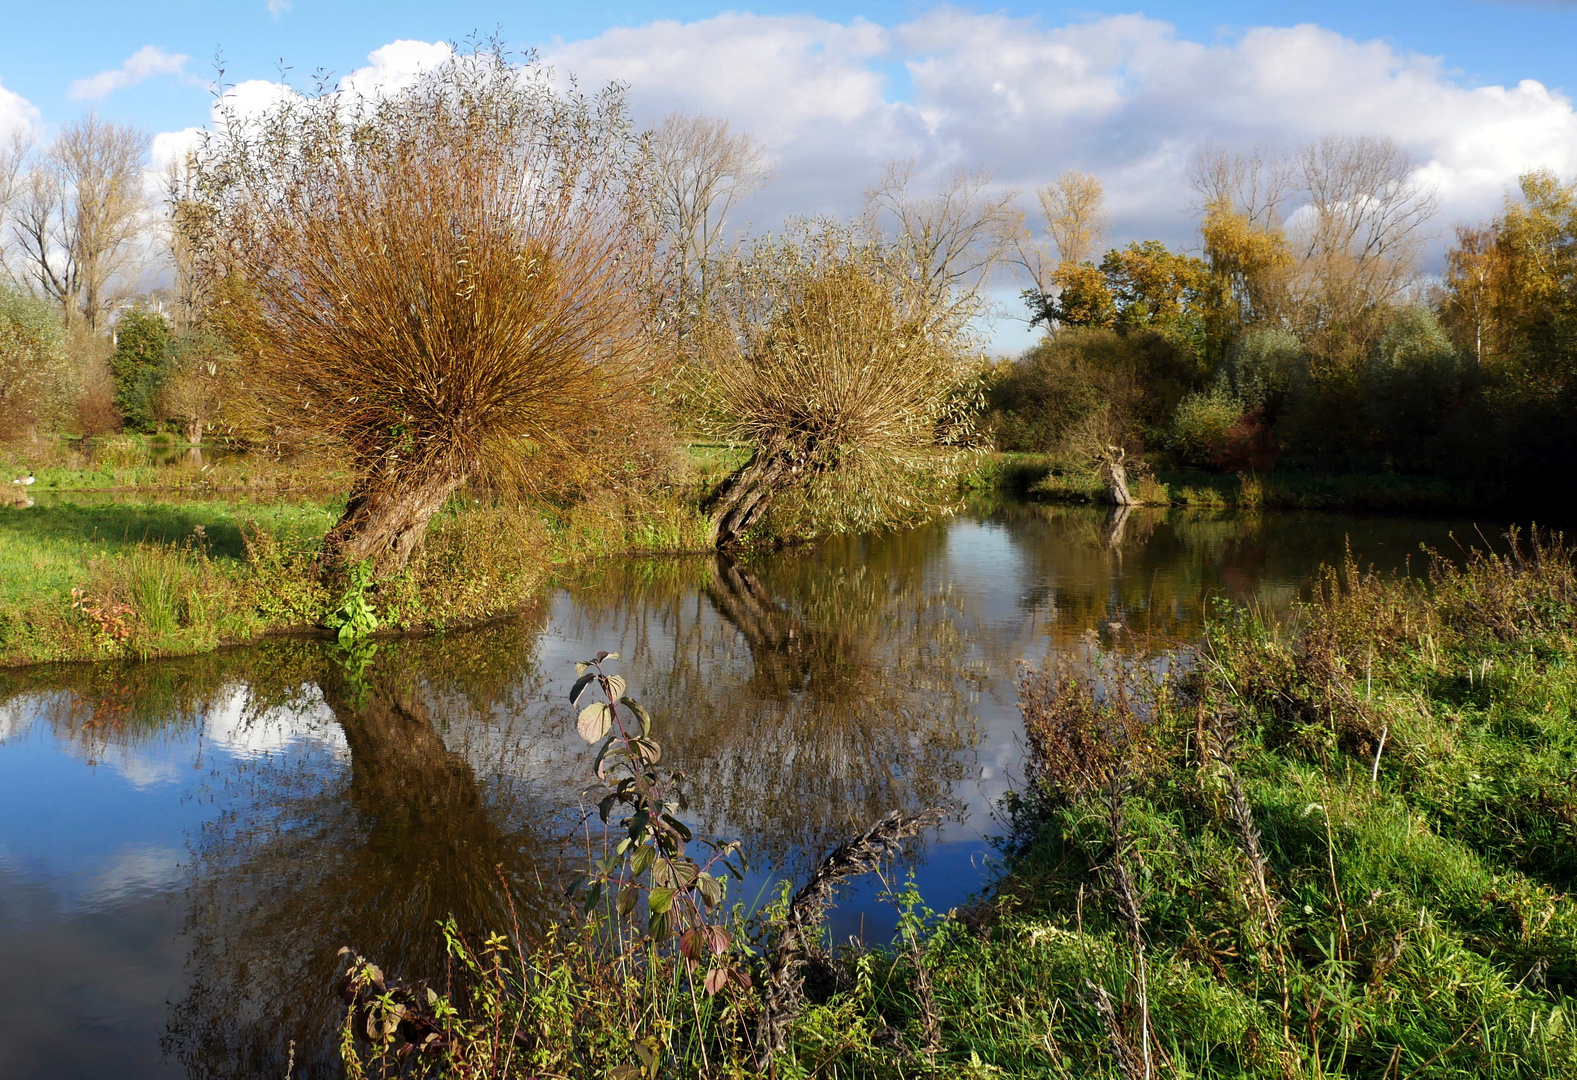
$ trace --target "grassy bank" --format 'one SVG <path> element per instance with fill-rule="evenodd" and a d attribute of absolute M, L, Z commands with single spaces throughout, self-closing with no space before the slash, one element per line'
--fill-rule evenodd
<path fill-rule="evenodd" d="M 1220 612 L 1192 674 L 1160 682 L 1129 661 L 1109 657 L 1100 670 L 1027 671 L 1020 685 L 1034 781 L 1018 803 L 1009 874 L 971 931 L 954 923 L 932 937 L 930 991 L 953 1061 L 973 1053 L 1013 1075 L 1208 1076 L 1558 1077 L 1577 1071 L 1577 887 L 1577 667 L 1577 582 L 1569 551 L 1527 548 L 1508 559 L 1482 558 L 1464 571 L 1437 565 L 1433 585 L 1375 580 L 1347 567 L 1289 626 L 1268 626 L 1242 613 Z M 917 981 L 897 967 L 899 990 L 871 994 L 865 1008 L 919 1021 Z M 870 1058 L 869 1075 L 898 1075 L 895 1062 Z"/>
<path fill-rule="evenodd" d="M 219 447 L 185 444 L 168 437 L 126 434 L 85 440 L 53 440 L 25 447 L 0 447 L 0 482 L 32 474 L 34 481 L 26 493 L 37 497 L 69 492 L 123 492 L 146 489 L 196 496 L 218 493 L 274 494 L 326 491 L 349 483 L 342 469 L 269 454 L 252 454 Z"/>
<path fill-rule="evenodd" d="M 971 910 L 938 917 L 900 891 L 900 936 L 880 950 L 810 946 L 787 994 L 773 961 L 792 922 L 788 897 L 758 915 L 727 918 L 729 952 L 690 970 L 684 949 L 610 932 L 623 918 L 606 899 L 604 915 L 538 942 L 455 947 L 472 976 L 422 1020 L 443 1033 L 423 1060 L 434 1074 L 516 1076 L 1159 1077 L 1557 1078 L 1577 1073 L 1577 579 L 1570 550 L 1524 544 L 1510 556 L 1435 566 L 1432 582 L 1378 580 L 1350 566 L 1328 577 L 1322 596 L 1282 626 L 1220 609 L 1195 663 L 1164 677 L 1138 654 L 1022 674 L 1020 689 L 1031 762 L 1027 786 L 1011 803 L 1005 877 Z M 347 1028 L 345 1052 L 358 1068 L 394 1075 L 399 1036 L 368 1044 L 365 1007 Z M 750 973 L 710 995 L 696 986 L 706 968 Z M 764 1016 L 787 1027 L 783 1048 L 763 1063 Z"/>
<path fill-rule="evenodd" d="M 682 494 L 596 497 L 568 505 L 545 501 L 491 503 L 457 498 L 435 519 L 425 546 L 404 572 L 365 591 L 322 582 L 313 560 L 322 537 L 339 516 L 342 500 L 305 497 L 290 502 L 217 496 L 182 502 L 150 490 L 110 504 L 51 499 L 27 508 L 0 507 L 0 667 L 50 661 L 156 657 L 194 653 L 275 633 L 320 628 L 364 591 L 381 631 L 424 631 L 460 625 L 494 616 L 527 600 L 558 567 L 625 552 L 695 550 L 705 543 L 705 522 Z"/>
<path fill-rule="evenodd" d="M 357 630 L 390 633 L 441 630 L 489 619 L 517 608 L 564 568 L 607 556 L 704 551 L 709 547 L 709 524 L 699 507 L 705 494 L 749 457 L 747 447 L 693 442 L 660 481 L 641 480 L 571 498 L 495 498 L 484 493 L 461 493 L 431 523 L 423 546 L 403 573 L 368 586 L 351 581 L 322 581 L 314 557 L 343 508 L 346 477 L 325 466 L 244 455 L 152 465 L 132 460 L 147 450 L 143 441 L 121 440 L 122 466 L 12 463 L 13 475 L 33 469 L 34 485 L 0 487 L 0 667 L 43 662 L 181 656 L 274 633 L 318 632 L 355 619 Z M 810 515 L 801 503 L 784 496 L 782 518 L 770 515 L 747 543 L 790 543 L 849 526 L 839 515 Z M 950 511 L 957 502 L 956 473 L 942 469 L 918 477 L 906 511 L 915 520 Z"/>

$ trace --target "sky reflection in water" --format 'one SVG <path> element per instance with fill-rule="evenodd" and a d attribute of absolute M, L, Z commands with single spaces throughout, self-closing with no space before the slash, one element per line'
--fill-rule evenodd
<path fill-rule="evenodd" d="M 381 643 L 363 666 L 316 642 L 282 641 L 178 662 L 0 672 L 0 974 L 17 993 L 0 1077 L 278 1074 L 293 1037 L 306 1075 L 328 1075 L 335 949 L 348 943 L 400 975 L 442 972 L 436 919 L 451 911 L 470 929 L 505 925 L 500 872 L 529 925 L 562 871 L 590 761 L 564 699 L 578 658 L 617 649 L 632 692 L 653 710 L 666 760 L 694 776 L 691 819 L 712 834 L 743 839 L 758 868 L 732 896 L 753 899 L 780 876 L 799 877 L 831 845 L 893 807 L 947 806 L 948 821 L 909 864 L 929 905 L 942 911 L 963 901 L 987 880 L 993 805 L 1017 778 L 1022 753 L 1012 684 L 1015 662 L 1061 651 L 1125 647 L 1137 634 L 1185 643 L 1196 638 L 1213 592 L 1276 610 L 1292 602 L 1320 563 L 1341 558 L 1349 534 L 1355 551 L 1385 569 L 1404 567 L 1421 542 L 1456 550 L 1449 524 L 1398 519 L 1137 512 L 1123 520 L 1089 509 L 1003 505 L 907 532 L 851 538 L 743 562 L 698 558 L 601 564 L 518 620 L 447 638 Z M 834 916 L 834 933 L 883 937 L 894 921 L 873 880 L 852 893 Z"/>

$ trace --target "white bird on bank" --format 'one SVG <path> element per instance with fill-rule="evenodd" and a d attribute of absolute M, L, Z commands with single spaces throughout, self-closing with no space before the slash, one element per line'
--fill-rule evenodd
<path fill-rule="evenodd" d="M 13 484 L 26 486 L 33 485 L 36 481 L 36 477 L 30 472 L 28 476 L 24 478 L 19 478 L 12 481 Z"/>

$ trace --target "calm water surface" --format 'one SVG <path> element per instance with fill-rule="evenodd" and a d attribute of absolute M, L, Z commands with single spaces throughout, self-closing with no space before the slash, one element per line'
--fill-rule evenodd
<path fill-rule="evenodd" d="M 565 701 L 575 658 L 617 650 L 632 692 L 653 710 L 666 761 L 693 776 L 691 819 L 713 835 L 742 839 L 757 868 L 731 895 L 751 901 L 780 877 L 798 877 L 831 845 L 894 807 L 946 806 L 947 823 L 914 853 L 911 868 L 930 907 L 956 906 L 989 880 L 993 805 L 1017 777 L 1022 754 L 1012 681 L 1016 660 L 1123 643 L 1146 631 L 1183 643 L 1196 637 L 1212 593 L 1280 610 L 1346 545 L 1381 568 L 1405 568 L 1423 543 L 1451 550 L 1481 540 L 1470 524 L 1369 517 L 1136 512 L 1120 520 L 1094 509 L 1006 505 L 905 532 L 849 539 L 739 563 L 703 558 L 603 564 L 518 619 L 466 634 L 385 644 L 355 659 L 317 642 L 286 640 L 184 661 L 0 671 L 0 980 L 9 990 L 0 1077 L 282 1076 L 288 1042 L 296 1039 L 298 1076 L 331 1075 L 336 949 L 349 944 L 399 977 L 443 972 L 435 921 L 452 912 L 468 929 L 505 926 L 500 877 L 530 924 L 575 858 L 573 836 L 590 762 Z M 835 932 L 880 937 L 893 925 L 878 882 L 868 882 L 836 911 Z"/>

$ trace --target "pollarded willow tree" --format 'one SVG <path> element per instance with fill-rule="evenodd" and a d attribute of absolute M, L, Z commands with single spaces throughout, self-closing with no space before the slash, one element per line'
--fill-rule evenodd
<path fill-rule="evenodd" d="M 495 46 L 455 55 L 403 87 L 371 99 L 340 90 L 289 96 L 257 116 L 229 115 L 193 159 L 192 203 L 180 214 L 210 288 L 210 314 L 237 353 L 236 373 L 260 424 L 280 438 L 323 447 L 350 463 L 355 477 L 345 513 L 324 540 L 327 567 L 372 559 L 380 571 L 400 568 L 420 543 L 430 519 L 467 479 L 523 480 L 575 450 L 586 416 L 607 414 L 640 374 L 643 282 L 651 254 L 647 154 L 617 85 L 595 94 L 556 89 L 550 72 L 534 61 L 514 65 Z"/>
<path fill-rule="evenodd" d="M 692 368 L 709 433 L 749 445 L 752 455 L 707 500 L 714 542 L 721 548 L 735 542 L 786 496 L 796 498 L 812 532 L 884 524 L 918 507 L 917 476 L 945 472 L 957 446 L 967 442 L 979 380 L 968 353 L 969 339 L 956 306 L 944 311 L 893 245 L 826 224 L 800 225 L 785 238 L 763 240 L 731 262 L 717 293 L 711 317 L 696 335 Z"/>

